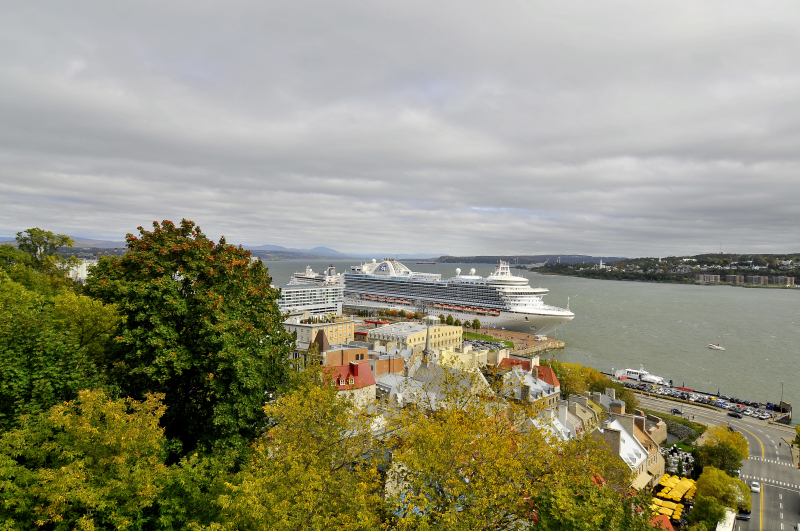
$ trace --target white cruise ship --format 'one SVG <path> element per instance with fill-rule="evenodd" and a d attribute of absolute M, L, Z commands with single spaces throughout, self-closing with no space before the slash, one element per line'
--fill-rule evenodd
<path fill-rule="evenodd" d="M 440 274 L 414 272 L 392 258 L 351 267 L 350 271 L 344 273 L 345 285 L 344 289 L 345 305 L 380 308 L 413 309 L 434 316 L 442 314 L 464 321 L 478 319 L 485 326 L 545 335 L 574 319 L 574 314 L 568 310 L 545 304 L 541 298 L 549 291 L 544 288 L 531 288 L 527 278 L 512 275 L 508 263 L 501 261 L 494 272 L 486 277 L 477 276 L 473 268 L 468 275 L 461 275 L 460 269 L 456 269 L 456 276 L 443 281 Z"/>

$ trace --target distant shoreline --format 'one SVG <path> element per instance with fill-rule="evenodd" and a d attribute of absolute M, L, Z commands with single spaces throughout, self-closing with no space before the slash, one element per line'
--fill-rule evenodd
<path fill-rule="evenodd" d="M 673 284 L 703 286 L 728 286 L 744 288 L 763 289 L 775 289 L 798 290 L 800 285 L 795 286 L 791 286 L 771 284 L 751 284 L 723 282 L 710 282 L 658 280 L 622 278 L 606 278 L 594 276 L 585 276 L 574 274 L 567 274 L 556 272 L 543 272 L 532 270 L 525 270 L 543 275 L 570 277 L 607 281 L 624 282 L 633 282 L 652 283 Z"/>

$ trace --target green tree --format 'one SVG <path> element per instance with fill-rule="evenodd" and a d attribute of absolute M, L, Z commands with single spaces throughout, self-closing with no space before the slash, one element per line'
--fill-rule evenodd
<path fill-rule="evenodd" d="M 46 411 L 52 406 L 75 398 L 79 390 L 99 386 L 103 381 L 89 351 L 88 345 L 82 345 L 76 336 L 63 330 L 54 314 L 53 303 L 47 298 L 31 291 L 12 280 L 0 269 L 0 365 L 3 369 L 0 373 L 0 430 L 14 427 L 20 414 L 36 414 Z"/>
<path fill-rule="evenodd" d="M 112 304 L 104 304 L 87 296 L 79 295 L 71 291 L 63 291 L 54 298 L 52 315 L 54 324 L 63 330 L 64 334 L 72 339 L 78 348 L 85 349 L 92 359 L 102 363 L 105 349 L 117 328 L 124 320 L 118 313 L 116 306 Z"/>
<path fill-rule="evenodd" d="M 480 321 L 478 320 L 480 319 L 475 318 L 472 322 L 472 328 L 475 330 L 479 330 L 481 327 L 482 326 Z"/>
<path fill-rule="evenodd" d="M 731 477 L 723 471 L 711 466 L 706 466 L 697 481 L 697 497 L 702 496 L 711 497 L 715 499 L 723 506 L 734 511 L 741 509 L 747 511 L 751 510 L 751 497 L 750 490 L 746 484 L 740 479 Z"/>
<path fill-rule="evenodd" d="M 421 314 L 417 311 L 415 312 L 414 313 L 414 319 L 419 319 L 421 318 Z"/>
<path fill-rule="evenodd" d="M 448 314 L 446 318 L 445 323 L 448 325 L 453 325 L 454 323 L 454 319 L 452 315 L 450 314 Z"/>
<path fill-rule="evenodd" d="M 687 521 L 692 524 L 703 524 L 705 529 L 714 529 L 718 523 L 722 521 L 725 517 L 725 507 L 721 505 L 714 497 L 697 496 L 694 507 L 687 516 Z"/>
<path fill-rule="evenodd" d="M 460 319 L 456 319 L 453 324 L 456 326 L 462 326 L 462 323 Z"/>
<path fill-rule="evenodd" d="M 796 445 L 800 445 L 800 425 L 797 425 L 795 429 L 796 431 L 796 436 L 794 440 L 794 444 Z"/>
<path fill-rule="evenodd" d="M 292 390 L 266 405 L 264 409 L 273 426 L 257 443 L 251 460 L 229 487 L 229 492 L 220 498 L 220 504 L 229 519 L 221 527 L 231 529 L 312 530 L 345 529 L 359 530 L 379 528 L 382 502 L 380 490 L 374 487 L 381 481 L 376 464 L 366 457 L 372 448 L 371 417 L 366 414 L 355 414 L 353 402 L 339 394 L 337 386 L 328 385 L 329 377 L 317 368 L 298 375 Z"/>
<path fill-rule="evenodd" d="M 446 317 L 442 314 L 439 315 L 439 319 L 442 325 L 446 323 Z"/>
<path fill-rule="evenodd" d="M 713 467 L 723 471 L 730 476 L 734 475 L 735 471 L 741 469 L 742 462 L 749 456 L 749 445 L 746 438 L 739 432 L 730 430 L 725 426 L 713 426 L 705 432 L 705 441 L 698 451 L 702 467 Z"/>
<path fill-rule="evenodd" d="M 5 433 L 0 439 L 0 496 L 3 502 L 0 507 L 4 527 L 34 528 L 63 529 L 145 529 L 156 500 L 169 476 L 169 469 L 164 465 L 165 439 L 158 420 L 165 410 L 157 395 L 149 395 L 142 403 L 131 400 L 111 400 L 103 391 L 81 391 L 78 399 L 53 408 L 44 414 L 26 417 L 20 428 Z"/>
<path fill-rule="evenodd" d="M 405 318 L 406 316 L 406 312 L 402 309 L 398 311 L 398 316 L 402 318 Z"/>
<path fill-rule="evenodd" d="M 184 219 L 178 227 L 169 221 L 154 222 L 152 232 L 139 228 L 140 236 L 127 235 L 128 252 L 124 256 L 101 259 L 87 283 L 87 291 L 102 302 L 116 304 L 125 321 L 109 355 L 108 374 L 125 395 L 139 398 L 152 391 L 164 393 L 167 410 L 163 418 L 167 436 L 181 441 L 185 453 L 199 445 L 228 444 L 241 449 L 258 433 L 263 417 L 261 409 L 268 393 L 274 392 L 285 379 L 287 354 L 293 346 L 293 338 L 283 330 L 276 302 L 278 291 L 270 287 L 271 279 L 260 261 L 251 264 L 249 251 L 226 244 L 224 237 L 216 244 L 207 238 L 193 222 Z"/>
<path fill-rule="evenodd" d="M 17 233 L 16 238 L 19 250 L 26 253 L 30 256 L 32 266 L 39 271 L 61 270 L 65 272 L 79 261 L 73 257 L 65 259 L 57 250 L 64 247 L 71 248 L 75 242 L 68 236 L 36 228 L 32 228 Z"/>

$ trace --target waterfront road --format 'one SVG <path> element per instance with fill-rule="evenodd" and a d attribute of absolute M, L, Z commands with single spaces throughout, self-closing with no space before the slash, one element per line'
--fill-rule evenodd
<path fill-rule="evenodd" d="M 682 409 L 684 417 L 692 418 L 705 424 L 730 426 L 745 435 L 749 442 L 750 458 L 743 463 L 740 476 L 749 486 L 754 481 L 761 483 L 761 493 L 752 493 L 753 502 L 752 517 L 749 521 L 737 520 L 734 529 L 741 531 L 768 531 L 792 530 L 796 524 L 800 523 L 800 471 L 796 467 L 789 445 L 795 434 L 793 428 L 747 417 L 740 419 L 727 416 L 727 411 L 707 408 L 686 403 L 676 404 L 676 402 L 643 395 L 638 395 L 641 406 L 645 408 L 668 413 L 675 407 Z"/>

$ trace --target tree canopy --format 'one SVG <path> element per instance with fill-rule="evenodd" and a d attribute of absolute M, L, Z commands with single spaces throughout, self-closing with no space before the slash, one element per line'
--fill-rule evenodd
<path fill-rule="evenodd" d="M 226 244 L 224 237 L 216 244 L 207 238 L 192 221 L 184 220 L 178 226 L 169 221 L 154 222 L 151 232 L 139 227 L 139 236 L 127 235 L 127 251 L 122 257 L 102 257 L 87 282 L 87 292 L 100 301 L 116 304 L 125 321 L 109 355 L 108 373 L 124 395 L 141 399 L 148 392 L 164 393 L 167 409 L 163 420 L 168 437 L 180 440 L 186 453 L 200 444 L 229 443 L 238 446 L 246 445 L 258 432 L 265 398 L 284 382 L 286 374 L 285 358 L 292 346 L 292 338 L 283 330 L 276 302 L 279 293 L 270 286 L 271 279 L 260 261 L 251 262 L 249 251 Z"/>
<path fill-rule="evenodd" d="M 723 506 L 734 511 L 741 509 L 747 511 L 751 510 L 751 496 L 749 487 L 740 479 L 731 477 L 724 472 L 712 466 L 704 467 L 703 472 L 697 480 L 697 496 L 705 496 L 714 498 Z"/>
<path fill-rule="evenodd" d="M 0 514 L 5 526 L 23 529 L 38 527 L 58 529 L 144 529 L 149 519 L 151 510 L 169 476 L 169 470 L 164 463 L 165 441 L 163 430 L 158 424 L 164 408 L 157 395 L 149 395 L 142 403 L 129 399 L 111 400 L 103 391 L 81 391 L 78 399 L 52 408 L 48 412 L 24 417 L 20 427 L 4 433 L 0 439 Z"/>
<path fill-rule="evenodd" d="M 729 430 L 726 426 L 711 426 L 705 433 L 705 443 L 697 449 L 702 467 L 713 467 L 723 471 L 730 476 L 734 475 L 736 471 L 741 469 L 742 463 L 749 454 L 749 445 L 747 440 L 739 431 Z"/>

